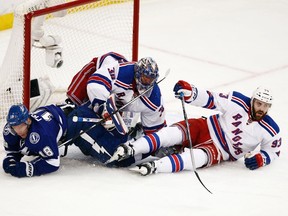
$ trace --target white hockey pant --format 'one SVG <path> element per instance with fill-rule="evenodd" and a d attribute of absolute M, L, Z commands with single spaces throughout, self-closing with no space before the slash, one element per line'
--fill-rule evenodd
<path fill-rule="evenodd" d="M 143 154 L 150 153 L 151 151 L 151 143 L 158 147 L 153 149 L 154 152 L 161 147 L 167 147 L 177 145 L 182 143 L 182 134 L 181 129 L 180 131 L 178 127 L 166 127 L 155 133 L 155 135 L 152 134 L 144 137 L 139 138 L 139 139 L 134 142 L 133 143 L 133 147 L 135 151 L 135 155 L 139 154 Z M 159 137 L 159 142 L 158 140 L 152 138 L 156 136 Z"/>

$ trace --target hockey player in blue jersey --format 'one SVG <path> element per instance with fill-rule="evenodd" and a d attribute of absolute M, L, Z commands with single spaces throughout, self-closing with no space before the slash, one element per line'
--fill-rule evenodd
<path fill-rule="evenodd" d="M 60 161 L 58 143 L 65 133 L 67 129 L 67 120 L 63 110 L 56 106 L 52 105 L 38 108 L 34 112 L 30 114 L 25 106 L 21 104 L 17 105 L 13 105 L 9 110 L 7 117 L 7 123 L 3 129 L 4 143 L 4 147 L 7 154 L 3 161 L 3 168 L 6 173 L 16 177 L 27 177 L 38 176 L 57 171 L 60 165 Z M 31 156 L 36 156 L 31 160 L 21 160 L 24 155 Z"/>
<path fill-rule="evenodd" d="M 7 116 L 7 123 L 3 129 L 4 145 L 6 156 L 3 161 L 2 165 L 5 172 L 16 177 L 27 177 L 38 176 L 59 170 L 60 162 L 59 149 L 58 144 L 60 145 L 69 139 L 74 138 L 72 142 L 78 146 L 85 155 L 90 155 L 104 164 L 111 156 L 120 143 L 127 141 L 128 134 L 122 135 L 114 131 L 108 131 L 104 126 L 100 124 L 85 133 L 80 135 L 81 131 L 85 130 L 91 127 L 91 123 L 83 122 L 74 122 L 72 117 L 79 116 L 95 118 L 95 112 L 86 106 L 80 106 L 75 108 L 69 105 L 65 107 L 51 105 L 38 108 L 34 112 L 29 114 L 27 109 L 24 105 L 20 104 L 11 106 Z M 124 162 L 109 164 L 112 166 L 128 166 L 135 162 L 134 158 Z M 28 160 L 23 156 L 31 156 L 33 160 Z M 85 145 L 89 142 L 89 146 Z"/>
<path fill-rule="evenodd" d="M 83 67 L 74 77 L 68 89 L 67 94 L 71 101 L 79 107 L 74 111 L 73 115 L 81 117 L 97 118 L 102 119 L 108 115 L 106 104 L 109 99 L 113 94 L 114 111 L 120 108 L 124 105 L 128 105 L 121 112 L 125 113 L 140 114 L 140 118 L 144 133 L 147 134 L 158 131 L 166 125 L 164 108 L 160 88 L 156 82 L 159 76 L 157 63 L 150 57 L 140 59 L 138 62 L 128 62 L 121 54 L 110 52 L 94 59 Z M 90 155 L 104 162 L 109 159 L 120 143 L 129 139 L 128 135 L 128 131 L 125 127 L 127 120 L 123 120 L 121 115 L 117 112 L 117 121 L 121 123 L 115 127 L 115 121 L 109 120 L 78 137 L 74 142 L 81 150 L 86 155 Z M 92 126 L 92 123 L 86 122 L 73 122 L 70 118 L 68 124 L 77 128 L 71 133 L 69 132 L 67 138 L 71 138 L 74 135 Z M 132 103 L 128 103 L 139 94 L 144 94 Z"/>

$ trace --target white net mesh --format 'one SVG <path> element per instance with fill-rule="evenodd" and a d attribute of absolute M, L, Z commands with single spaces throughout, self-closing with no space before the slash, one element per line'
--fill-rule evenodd
<path fill-rule="evenodd" d="M 133 1 L 129 0 L 103 0 L 71 8 L 65 10 L 67 13 L 64 17 L 61 11 L 56 12 L 32 19 L 32 35 L 33 39 L 38 39 L 42 37 L 44 32 L 44 37 L 51 35 L 55 38 L 58 38 L 57 44 L 50 53 L 44 48 L 35 48 L 43 46 L 39 42 L 32 40 L 33 47 L 31 47 L 31 67 L 30 79 L 37 78 L 41 80 L 48 80 L 53 86 L 53 95 L 47 103 L 54 103 L 65 98 L 67 88 L 73 76 L 87 63 L 93 58 L 104 53 L 112 51 L 120 53 L 130 60 L 132 59 L 133 16 Z M 68 1 L 56 0 L 45 1 L 43 0 L 30 0 L 18 6 L 15 12 L 13 28 L 9 45 L 0 72 L 1 83 L 0 90 L 0 115 L 2 126 L 8 110 L 12 104 L 23 102 L 23 74 L 28 72 L 23 70 L 24 53 L 24 35 L 25 29 L 24 18 L 24 14 L 32 10 L 45 8 Z M 54 62 L 53 54 L 55 47 L 59 50 L 63 60 L 63 65 L 59 68 L 54 68 L 48 65 Z M 60 15 L 63 17 L 55 17 Z M 59 37 L 61 41 L 59 44 Z"/>

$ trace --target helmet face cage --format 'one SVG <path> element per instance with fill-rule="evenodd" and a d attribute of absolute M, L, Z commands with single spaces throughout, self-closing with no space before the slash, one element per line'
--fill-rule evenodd
<path fill-rule="evenodd" d="M 156 62 L 150 57 L 140 59 L 137 63 L 136 62 L 134 67 L 135 69 L 135 78 L 137 86 L 138 91 L 145 90 L 146 90 L 156 82 L 159 76 L 158 71 L 158 66 Z M 149 84 L 145 83 L 144 84 L 142 80 L 144 76 L 145 77 L 152 80 L 149 82 Z"/>
<path fill-rule="evenodd" d="M 254 92 L 252 98 L 252 99 L 256 99 L 261 101 L 265 103 L 271 104 L 272 106 L 273 97 L 271 92 L 268 88 L 262 87 L 258 87 Z"/>
<path fill-rule="evenodd" d="M 18 105 L 14 105 L 10 107 L 7 117 L 7 121 L 10 126 L 16 126 L 27 122 L 29 116 L 29 112 L 28 110 L 24 105 L 20 104 Z"/>

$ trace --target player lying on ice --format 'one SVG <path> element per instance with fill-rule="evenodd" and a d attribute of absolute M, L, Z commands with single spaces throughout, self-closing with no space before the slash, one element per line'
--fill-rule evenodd
<path fill-rule="evenodd" d="M 150 57 L 140 59 L 138 62 L 129 62 L 121 55 L 117 53 L 111 52 L 95 58 L 87 64 L 75 75 L 68 89 L 67 94 L 70 100 L 75 104 L 80 106 L 71 114 L 81 118 L 79 117 L 98 118 L 104 118 L 115 111 L 121 109 L 121 112 L 116 113 L 111 120 L 105 121 L 102 125 L 100 124 L 87 132 L 79 136 L 74 142 L 85 155 L 89 155 L 104 163 L 109 159 L 116 149 L 118 145 L 130 139 L 128 128 L 134 126 L 120 116 L 122 112 L 132 114 L 139 113 L 144 133 L 147 134 L 157 131 L 166 126 L 165 115 L 161 93 L 157 81 L 159 76 L 157 63 Z M 69 129 L 67 139 L 68 139 L 91 127 L 95 123 L 87 122 L 72 122 L 71 117 L 68 121 Z M 134 162 L 134 158 L 129 161 L 125 161 L 121 162 L 122 166 L 126 166 Z M 130 104 L 132 99 L 140 94 L 142 96 Z M 132 120 L 126 117 L 126 120 Z M 120 108 L 127 106 L 123 109 Z"/>
<path fill-rule="evenodd" d="M 12 105 L 8 112 L 7 123 L 3 130 L 4 144 L 4 148 L 6 152 L 6 156 L 3 161 L 2 166 L 6 173 L 16 177 L 29 177 L 42 175 L 57 171 L 60 166 L 59 146 L 68 139 L 76 137 L 73 143 L 81 145 L 85 141 L 93 143 L 93 147 L 95 151 L 90 151 L 93 157 L 104 163 L 116 149 L 120 143 L 127 141 L 129 135 L 120 135 L 116 133 L 112 133 L 108 131 L 100 124 L 86 133 L 84 133 L 79 137 L 80 131 L 91 127 L 91 123 L 76 123 L 72 121 L 76 113 L 86 117 L 95 117 L 95 113 L 90 109 L 85 106 L 80 106 L 76 108 L 70 105 L 62 105 L 58 106 L 52 105 L 40 107 L 31 113 L 28 110 L 23 104 Z M 112 165 L 127 166 L 134 162 L 134 160 L 128 160 L 123 163 L 115 163 Z M 94 140 L 88 139 L 90 135 Z M 29 159 L 23 156 L 31 156 Z"/>
<path fill-rule="evenodd" d="M 195 164 L 195 168 L 206 167 L 225 161 L 234 161 L 244 156 L 245 158 L 244 162 L 246 167 L 252 170 L 269 164 L 279 157 L 280 152 L 281 140 L 279 127 L 267 113 L 271 107 L 273 99 L 271 92 L 266 88 L 258 87 L 250 98 L 238 92 L 233 91 L 228 94 L 218 93 L 204 90 L 196 87 L 184 81 L 179 80 L 174 87 L 174 92 L 177 99 L 181 94 L 186 103 L 201 107 L 220 111 L 222 114 L 213 115 L 208 118 L 189 119 L 189 128 L 192 141 Z M 135 155 L 154 152 L 161 147 L 165 147 L 177 145 L 184 147 L 188 147 L 189 145 L 185 121 L 181 121 L 154 133 L 144 136 L 133 142 L 129 141 L 119 146 L 109 161 L 120 161 Z M 158 160 L 141 164 L 132 169 L 144 175 L 148 175 L 153 173 L 170 172 L 176 172 L 184 170 L 193 170 L 190 152 L 190 149 L 184 148 L 184 151 L 164 157 Z M 255 149 L 258 152 L 251 154 Z"/>
<path fill-rule="evenodd" d="M 29 114 L 27 108 L 22 105 L 15 105 L 10 108 L 7 120 L 8 122 L 4 129 L 5 148 L 7 155 L 3 162 L 3 168 L 5 172 L 18 177 L 41 175 L 55 171 L 59 168 L 60 162 L 58 146 L 60 138 L 63 143 L 72 139 L 68 144 L 75 143 L 85 155 L 89 155 L 104 163 L 108 160 L 119 145 L 131 138 L 127 132 L 120 116 L 113 115 L 113 119 L 116 123 L 106 121 L 89 130 L 85 134 L 80 131 L 85 131 L 91 127 L 95 123 L 87 122 L 74 122 L 73 117 L 95 118 L 102 119 L 117 109 L 116 103 L 121 107 L 126 104 L 139 94 L 143 94 L 140 98 L 127 106 L 123 111 L 128 111 L 140 113 L 143 129 L 145 134 L 157 131 L 166 125 L 162 98 L 160 90 L 156 82 L 158 78 L 158 67 L 155 61 L 150 58 L 144 58 L 137 62 L 127 62 L 123 56 L 115 53 L 109 53 L 105 55 L 94 59 L 99 66 L 91 62 L 84 67 L 81 72 L 86 72 L 87 67 L 94 65 L 95 71 L 88 79 L 87 92 L 90 99 L 69 112 L 63 113 L 72 107 L 68 105 L 60 108 L 54 105 L 42 107 Z M 108 164 L 118 166 L 128 166 L 135 162 L 135 158 L 129 160 Z M 25 155 L 32 155 L 38 157 L 34 160 L 25 162 L 20 159 Z M 69 88 L 73 90 L 73 94 L 79 96 L 77 89 Z M 116 95 L 112 98 L 110 95 Z M 141 156 L 137 159 L 141 160 Z"/>
<path fill-rule="evenodd" d="M 8 112 L 7 119 L 7 123 L 3 129 L 4 145 L 6 156 L 3 161 L 2 165 L 5 172 L 16 177 L 28 177 L 37 176 L 57 171 L 60 165 L 60 158 L 59 154 L 58 143 L 64 135 L 67 128 L 67 120 L 64 111 L 57 106 L 51 105 L 39 108 L 32 113 L 29 114 L 28 110 L 24 105 L 20 104 L 11 106 Z M 24 155 L 34 156 L 36 157 L 29 161 L 23 160 L 21 161 Z"/>

